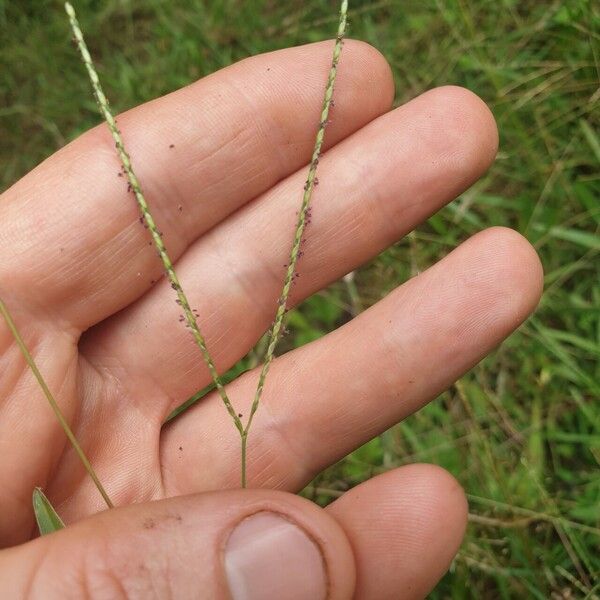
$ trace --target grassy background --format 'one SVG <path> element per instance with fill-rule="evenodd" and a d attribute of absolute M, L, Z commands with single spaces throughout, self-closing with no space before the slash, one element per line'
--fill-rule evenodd
<path fill-rule="evenodd" d="M 357 482 L 390 467 L 417 461 L 436 462 L 451 471 L 468 491 L 471 516 L 467 538 L 451 570 L 431 598 L 597 598 L 600 594 L 600 441 L 598 401 L 600 396 L 600 235 L 600 139 L 599 135 L 600 5 L 584 0 L 353 0 L 351 35 L 373 43 L 385 54 L 395 71 L 398 104 L 435 85 L 456 82 L 483 96 L 496 115 L 501 135 L 500 155 L 493 168 L 475 187 L 355 275 L 353 282 L 340 282 L 307 301 L 291 318 L 290 344 L 303 344 L 331 330 L 484 227 L 501 224 L 514 227 L 528 237 L 540 253 L 545 267 L 546 291 L 537 313 L 510 340 L 435 402 L 325 472 L 304 493 L 324 504 Z M 250 54 L 333 36 L 336 4 L 325 0 L 77 0 L 83 26 L 114 107 L 124 109 L 177 88 Z M 4 189 L 50 153 L 99 121 L 86 79 L 70 41 L 65 18 L 59 2 L 0 0 L 0 189 Z"/>

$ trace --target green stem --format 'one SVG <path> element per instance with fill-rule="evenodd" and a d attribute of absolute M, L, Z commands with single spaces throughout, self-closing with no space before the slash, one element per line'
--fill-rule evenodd
<path fill-rule="evenodd" d="M 348 0 L 343 0 L 341 4 L 339 23 L 333 54 L 332 62 L 325 91 L 320 121 L 301 205 L 282 291 L 278 303 L 278 307 L 273 325 L 271 329 L 268 346 L 248 420 L 244 431 L 243 446 L 262 396 L 266 378 L 278 343 L 281 337 L 283 321 L 287 308 L 289 296 L 300 252 L 300 248 L 307 220 L 307 213 L 311 200 L 315 184 L 315 178 L 323 143 L 331 105 L 339 60 L 347 25 Z M 245 474 L 245 453 L 242 458 L 242 470 Z M 243 476 L 243 488 L 246 480 Z"/>
<path fill-rule="evenodd" d="M 247 488 L 247 444 L 248 432 L 246 429 L 241 436 L 241 482 L 242 488 Z"/>
<path fill-rule="evenodd" d="M 114 140 L 117 152 L 129 183 L 134 194 L 142 217 L 149 231 L 165 270 L 168 279 L 178 298 L 178 303 L 182 308 L 187 326 L 191 331 L 194 339 L 201 352 L 217 391 L 241 436 L 243 430 L 243 425 L 229 399 L 197 323 L 196 318 L 180 283 L 168 254 L 160 232 L 157 227 L 141 188 L 139 181 L 134 173 L 130 157 L 125 149 L 120 132 L 101 86 L 97 72 L 86 44 L 74 10 L 70 3 L 66 2 L 65 7 L 78 48 L 89 76 L 100 112 L 107 124 Z"/>
<path fill-rule="evenodd" d="M 61 426 L 84 467 L 92 479 L 98 490 L 109 508 L 113 508 L 113 504 L 97 476 L 91 464 L 70 427 L 39 370 L 34 360 L 16 326 L 4 302 L 0 298 L 0 312 L 4 318 L 28 365 L 36 378 Z"/>

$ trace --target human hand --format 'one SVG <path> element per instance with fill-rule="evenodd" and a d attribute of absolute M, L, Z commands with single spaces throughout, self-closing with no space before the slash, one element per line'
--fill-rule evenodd
<path fill-rule="evenodd" d="M 402 467 L 361 484 L 323 510 L 290 493 L 300 490 L 315 474 L 434 398 L 514 330 L 536 305 L 541 291 L 541 269 L 535 252 L 518 233 L 496 228 L 474 236 L 435 266 L 411 280 L 340 330 L 275 360 L 250 437 L 248 475 L 252 490 L 239 490 L 239 437 L 217 395 L 212 393 L 169 426 L 160 427 L 171 410 L 211 380 L 189 332 L 177 323 L 180 311 L 125 182 L 105 124 L 66 146 L 3 194 L 0 204 L 0 292 L 108 493 L 120 508 L 99 514 L 103 502 L 64 437 L 4 323 L 0 323 L 0 392 L 2 400 L 0 479 L 0 586 L 1 597 L 62 598 L 96 597 L 319 598 L 421 598 L 436 584 L 457 551 L 466 523 L 466 501 L 458 483 L 439 468 L 422 464 Z M 332 44 L 324 42 L 250 58 L 179 91 L 121 115 L 118 120 L 140 180 L 221 373 L 245 355 L 273 319 L 315 131 Z M 336 101 L 313 201 L 313 217 L 292 298 L 294 304 L 376 255 L 476 181 L 493 160 L 498 140 L 493 118 L 483 103 L 467 90 L 449 87 L 430 91 L 390 113 L 394 82 L 382 56 L 364 43 L 346 42 L 336 86 Z M 70 528 L 33 542 L 32 489 L 40 485 Z M 250 371 L 227 387 L 236 410 L 247 415 L 257 377 Z"/>

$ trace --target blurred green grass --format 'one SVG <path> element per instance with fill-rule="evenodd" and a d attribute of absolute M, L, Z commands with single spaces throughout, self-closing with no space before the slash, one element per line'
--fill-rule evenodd
<path fill-rule="evenodd" d="M 591 1 L 477 0 L 354 0 L 350 34 L 380 48 L 395 72 L 398 104 L 433 86 L 453 82 L 475 91 L 490 105 L 498 122 L 501 140 L 497 163 L 479 183 L 413 233 L 354 274 L 354 280 L 339 282 L 309 300 L 292 315 L 288 347 L 316 339 L 371 304 L 419 270 L 423 270 L 475 232 L 492 225 L 511 226 L 527 236 L 539 252 L 545 268 L 546 291 L 537 313 L 508 341 L 436 401 L 322 474 L 304 493 L 325 504 L 351 486 L 384 469 L 416 461 L 434 462 L 453 472 L 469 494 L 471 516 L 466 540 L 448 575 L 432 594 L 431 598 L 597 598 L 600 594 L 600 418 L 598 409 L 600 394 L 600 135 L 600 6 Z M 113 106 L 119 111 L 173 90 L 248 55 L 333 36 L 336 4 L 328 1 L 220 0 L 81 0 L 77 3 L 84 29 Z M 0 190 L 5 188 L 63 144 L 99 121 L 86 79 L 73 48 L 60 1 L 0 2 Z"/>

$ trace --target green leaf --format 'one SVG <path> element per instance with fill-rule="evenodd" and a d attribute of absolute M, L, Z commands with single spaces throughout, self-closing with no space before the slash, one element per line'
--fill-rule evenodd
<path fill-rule="evenodd" d="M 48 499 L 40 488 L 36 487 L 33 492 L 33 506 L 35 515 L 39 530 L 41 535 L 45 535 L 64 528 L 65 526 Z"/>
<path fill-rule="evenodd" d="M 597 160 L 600 161 L 600 141 L 594 130 L 586 120 L 580 118 L 579 124 L 581 128 L 585 138 L 593 152 Z"/>
<path fill-rule="evenodd" d="M 574 243 L 589 249 L 596 250 L 600 249 L 600 236 L 594 233 L 571 228 L 566 228 L 557 226 L 550 229 L 549 234 L 554 237 L 560 239 Z"/>

